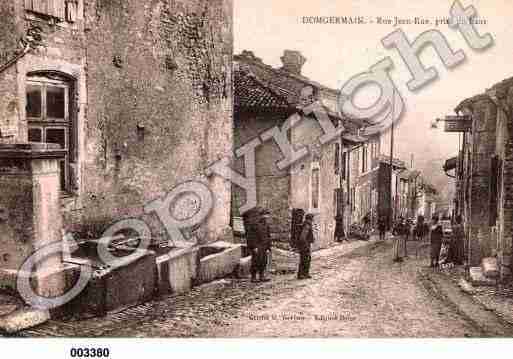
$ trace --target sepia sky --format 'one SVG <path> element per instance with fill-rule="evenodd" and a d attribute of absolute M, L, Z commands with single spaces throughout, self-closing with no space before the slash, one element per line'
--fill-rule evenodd
<path fill-rule="evenodd" d="M 461 0 L 463 7 L 471 5 L 475 7 L 479 17 L 487 21 L 487 25 L 475 25 L 480 34 L 490 33 L 494 39 L 494 45 L 483 52 L 476 52 L 469 47 L 460 33 L 445 25 L 435 26 L 434 22 L 436 18 L 448 17 L 452 1 L 442 0 L 421 1 L 417 0 L 323 0 L 309 1 L 287 0 L 234 0 L 234 22 L 235 54 L 245 49 L 252 51 L 266 63 L 276 67 L 281 67 L 280 58 L 284 49 L 300 50 L 307 59 L 302 71 L 303 75 L 323 84 L 337 89 L 351 77 L 367 69 L 389 55 L 395 64 L 390 74 L 405 102 L 406 112 L 395 131 L 396 144 L 395 149 L 403 160 L 410 161 L 410 154 L 414 153 L 416 168 L 440 168 L 446 158 L 457 154 L 458 134 L 445 134 L 441 125 L 437 131 L 429 128 L 433 119 L 450 114 L 460 101 L 479 93 L 505 78 L 513 76 L 513 28 L 511 20 L 513 16 L 513 0 Z M 387 50 L 381 43 L 381 39 L 396 29 L 393 25 L 377 24 L 354 25 L 342 24 L 303 24 L 300 19 L 304 16 L 354 16 L 375 17 L 425 18 L 431 21 L 432 25 L 400 25 L 411 42 L 425 30 L 436 29 L 444 34 L 453 50 L 463 50 L 467 60 L 451 70 L 446 69 L 431 47 L 425 48 L 420 57 L 426 67 L 435 66 L 439 74 L 439 78 L 414 93 L 410 92 L 405 85 L 412 77 L 395 49 Z M 359 97 L 359 104 L 369 106 L 379 93 L 370 90 Z M 385 147 L 382 152 L 389 153 Z M 388 145 L 386 138 L 383 144 Z"/>

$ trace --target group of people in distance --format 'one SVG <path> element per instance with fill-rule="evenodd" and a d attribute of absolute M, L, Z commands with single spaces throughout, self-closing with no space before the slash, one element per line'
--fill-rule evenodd
<path fill-rule="evenodd" d="M 257 207 L 244 213 L 243 218 L 246 236 L 246 243 L 251 255 L 251 268 L 250 270 L 252 282 L 266 282 L 270 280 L 266 275 L 266 269 L 271 256 L 271 249 L 272 241 L 270 231 L 270 210 L 263 208 Z M 313 214 L 306 214 L 299 212 L 300 218 L 298 218 L 295 231 L 293 231 L 291 241 L 292 246 L 299 254 L 299 258 L 297 278 L 301 280 L 310 278 L 311 246 L 315 239 L 313 232 Z"/>
<path fill-rule="evenodd" d="M 411 222 L 405 221 L 404 217 L 400 217 L 393 227 L 392 234 L 395 240 L 394 244 L 393 259 L 396 262 L 401 262 L 407 255 L 407 249 L 406 242 L 412 234 L 418 242 L 429 235 L 430 243 L 430 267 L 437 268 L 441 264 L 440 257 L 444 242 L 446 246 L 446 255 L 444 259 L 444 263 L 451 263 L 459 265 L 463 264 L 464 258 L 464 230 L 461 216 L 456 217 L 452 225 L 452 230 L 450 235 L 444 235 L 444 231 L 438 216 L 434 216 L 430 226 L 425 222 L 423 217 L 419 216 L 417 223 L 412 230 Z M 380 231 L 380 239 L 384 239 L 384 235 L 386 223 L 378 223 L 378 227 Z"/>
<path fill-rule="evenodd" d="M 433 217 L 431 226 L 424 222 L 424 218 L 420 215 L 415 226 L 401 216 L 393 227 L 392 234 L 395 239 L 393 260 L 397 262 L 403 261 L 403 258 L 407 257 L 407 249 L 406 242 L 410 236 L 414 236 L 416 240 L 421 240 L 429 234 L 430 240 L 430 267 L 438 267 L 440 263 L 440 255 L 444 241 L 448 247 L 445 263 L 463 264 L 464 256 L 464 230 L 461 217 L 457 216 L 452 226 L 452 235 L 448 238 L 444 236 L 443 229 L 438 217 Z M 251 254 L 251 282 L 261 281 L 265 282 L 270 280 L 266 275 L 266 269 L 270 260 L 272 243 L 270 227 L 270 211 L 259 206 L 243 214 L 243 218 L 246 235 L 247 246 Z M 294 209 L 293 214 L 291 240 L 291 247 L 299 253 L 297 279 L 306 279 L 310 278 L 311 247 L 315 239 L 313 231 L 313 214 L 309 213 L 305 215 L 303 209 Z M 335 240 L 340 242 L 348 239 L 344 229 L 342 216 L 335 216 Z M 380 240 L 385 240 L 387 228 L 387 218 L 380 217 L 377 224 Z M 370 227 L 370 217 L 366 223 L 363 228 Z"/>
<path fill-rule="evenodd" d="M 431 251 L 430 255 L 431 259 L 430 263 L 430 267 L 435 268 L 439 267 L 440 263 L 440 256 L 443 243 L 445 242 L 447 246 L 447 250 L 446 257 L 444 261 L 446 263 L 451 263 L 459 265 L 463 264 L 464 260 L 464 229 L 461 216 L 456 217 L 452 225 L 452 233 L 449 239 L 444 236 L 443 229 L 438 217 L 434 216 L 432 220 L 432 225 L 430 229 L 430 243 Z"/>

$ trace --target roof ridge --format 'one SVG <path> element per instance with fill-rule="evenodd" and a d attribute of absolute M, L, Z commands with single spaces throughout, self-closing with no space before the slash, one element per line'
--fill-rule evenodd
<path fill-rule="evenodd" d="M 278 97 L 289 105 L 291 105 L 291 104 L 286 97 L 281 94 L 274 89 L 274 85 L 269 82 L 265 82 L 256 75 L 251 69 L 247 68 L 239 68 L 239 71 L 246 71 L 247 74 L 256 82 L 263 87 L 267 88 L 272 94 Z"/>
<path fill-rule="evenodd" d="M 272 66 L 263 62 L 261 58 L 256 57 L 252 51 L 243 50 L 241 54 L 237 54 L 233 55 L 234 60 L 239 61 L 251 62 L 253 64 L 262 68 L 273 71 L 280 74 L 304 83 L 310 85 L 317 87 L 321 89 L 326 90 L 335 94 L 339 94 L 340 91 L 327 86 L 322 84 L 303 75 L 297 75 L 290 72 L 283 68 L 275 68 Z"/>

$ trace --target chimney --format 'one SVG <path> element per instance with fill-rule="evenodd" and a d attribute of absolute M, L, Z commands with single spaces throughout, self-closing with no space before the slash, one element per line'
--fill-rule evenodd
<path fill-rule="evenodd" d="M 302 56 L 302 55 L 299 51 L 291 50 L 284 50 L 284 54 L 281 58 L 283 65 L 282 69 L 283 69 L 289 72 L 297 75 L 301 75 L 301 69 L 305 62 L 306 62 L 306 58 Z"/>

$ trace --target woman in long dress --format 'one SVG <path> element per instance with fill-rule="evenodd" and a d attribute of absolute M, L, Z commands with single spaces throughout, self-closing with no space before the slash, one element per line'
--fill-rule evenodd
<path fill-rule="evenodd" d="M 394 239 L 394 251 L 393 262 L 402 262 L 404 257 L 406 256 L 406 227 L 403 218 L 401 217 L 394 227 L 393 231 Z"/>
<path fill-rule="evenodd" d="M 442 244 L 443 234 L 442 226 L 438 223 L 438 217 L 433 217 L 433 220 L 431 228 L 430 244 L 431 246 L 431 261 L 430 266 L 436 268 L 439 264 L 440 253 Z"/>
<path fill-rule="evenodd" d="M 464 262 L 464 229 L 461 216 L 457 216 L 455 222 L 453 226 L 453 241 L 454 249 L 453 253 L 454 257 L 453 258 L 454 264 L 458 265 L 462 265 Z"/>

